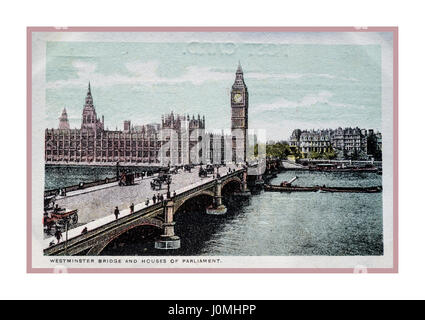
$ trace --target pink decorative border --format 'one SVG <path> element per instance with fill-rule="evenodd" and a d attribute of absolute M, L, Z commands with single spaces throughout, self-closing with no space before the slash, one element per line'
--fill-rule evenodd
<path fill-rule="evenodd" d="M 398 193 L 398 76 L 398 27 L 268 27 L 57 27 L 27 27 L 27 34 L 27 273 L 54 273 L 54 268 L 32 268 L 32 261 L 32 32 L 393 32 L 393 38 L 393 166 L 393 268 L 373 268 L 367 269 L 367 273 L 398 273 L 399 258 Z M 354 273 L 354 268 L 197 268 L 98 268 L 69 268 L 66 272 L 73 273 Z"/>

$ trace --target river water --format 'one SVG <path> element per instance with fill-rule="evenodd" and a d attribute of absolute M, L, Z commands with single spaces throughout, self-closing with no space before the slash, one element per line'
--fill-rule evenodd
<path fill-rule="evenodd" d="M 100 166 L 78 165 L 49 165 L 45 165 L 45 190 L 49 190 L 77 185 L 81 182 L 91 182 L 108 178 L 112 178 L 116 177 L 116 166 Z M 144 167 L 139 166 L 135 167 L 126 167 L 120 166 L 120 170 L 127 169 L 136 172 L 140 172 L 146 170 L 154 170 L 154 168 Z"/>
<path fill-rule="evenodd" d="M 363 255 L 383 255 L 382 193 L 368 194 L 342 193 L 283 193 L 263 191 L 242 202 L 231 198 L 225 199 L 229 212 L 224 216 L 207 216 L 201 205 L 185 212 L 178 212 L 175 216 L 176 223 L 175 232 L 181 239 L 181 249 L 170 251 L 154 250 L 154 238 L 160 234 L 154 230 L 144 230 L 143 236 L 136 230 L 114 241 L 103 251 L 102 255 L 190 255 L 213 256 L 279 256 L 326 255 L 330 256 Z M 281 173 L 271 182 L 277 184 L 283 180 L 288 180 L 296 174 L 299 178 L 295 184 L 302 186 L 320 185 L 335 186 L 373 186 L 382 185 L 381 176 L 374 173 L 336 173 L 290 172 Z"/>

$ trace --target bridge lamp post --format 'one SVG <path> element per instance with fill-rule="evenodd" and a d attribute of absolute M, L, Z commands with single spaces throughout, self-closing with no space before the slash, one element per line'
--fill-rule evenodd
<path fill-rule="evenodd" d="M 69 224 L 70 217 L 67 217 L 65 220 L 65 235 L 66 233 L 65 242 L 65 255 L 67 255 L 68 240 L 68 236 Z"/>
<path fill-rule="evenodd" d="M 171 177 L 169 176 L 168 176 L 166 181 L 167 185 L 167 199 L 170 199 L 171 197 L 170 189 L 170 185 L 172 181 Z"/>

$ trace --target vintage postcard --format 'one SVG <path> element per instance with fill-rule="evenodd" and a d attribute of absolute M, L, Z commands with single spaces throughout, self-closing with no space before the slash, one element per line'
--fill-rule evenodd
<path fill-rule="evenodd" d="M 398 31 L 396 27 L 288 28 L 283 27 L 139 28 L 122 27 L 70 28 L 28 27 L 28 272 L 398 272 Z"/>

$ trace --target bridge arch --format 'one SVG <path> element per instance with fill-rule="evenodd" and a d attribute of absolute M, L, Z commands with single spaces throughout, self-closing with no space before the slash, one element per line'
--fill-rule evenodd
<path fill-rule="evenodd" d="M 177 200 L 175 203 L 174 210 L 174 215 L 179 209 L 179 208 L 189 200 L 193 199 L 200 196 L 208 196 L 212 198 L 214 198 L 215 194 L 213 191 L 209 190 L 203 190 L 203 191 L 195 193 L 181 200 Z"/>
<path fill-rule="evenodd" d="M 110 233 L 102 239 L 99 239 L 96 245 L 93 246 L 87 253 L 88 256 L 95 255 L 100 255 L 103 250 L 113 241 L 129 231 L 138 227 L 149 226 L 157 228 L 161 230 L 163 229 L 163 223 L 161 220 L 153 218 L 143 218 L 145 219 L 140 219 L 130 224 L 119 227 Z"/>
<path fill-rule="evenodd" d="M 223 190 L 226 185 L 231 184 L 238 183 L 240 191 L 242 188 L 243 183 L 242 181 L 239 177 L 235 176 L 232 177 L 222 182 L 222 188 Z"/>

